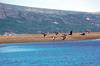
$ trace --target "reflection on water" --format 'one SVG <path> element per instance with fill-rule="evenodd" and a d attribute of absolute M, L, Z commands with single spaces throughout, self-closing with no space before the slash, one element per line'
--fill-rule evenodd
<path fill-rule="evenodd" d="M 1 44 L 0 47 L 0 66 L 100 66 L 100 40 L 90 40 L 86 41 L 74 41 L 70 42 L 72 41 L 64 42 L 39 42 L 27 43 L 23 43 L 7 44 Z"/>

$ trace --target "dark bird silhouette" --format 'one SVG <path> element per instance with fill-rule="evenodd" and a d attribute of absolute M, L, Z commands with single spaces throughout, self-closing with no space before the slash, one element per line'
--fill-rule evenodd
<path fill-rule="evenodd" d="M 60 33 L 57 32 L 53 32 L 57 35 Z"/>
<path fill-rule="evenodd" d="M 72 35 L 72 31 L 70 31 L 69 35 Z"/>
<path fill-rule="evenodd" d="M 83 35 L 85 35 L 85 33 L 80 34 Z"/>
<path fill-rule="evenodd" d="M 47 35 L 46 33 L 42 33 L 45 38 Z"/>

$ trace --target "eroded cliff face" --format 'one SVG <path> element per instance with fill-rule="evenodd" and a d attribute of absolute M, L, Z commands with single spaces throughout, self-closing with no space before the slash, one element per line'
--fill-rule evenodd
<path fill-rule="evenodd" d="M 46 9 L 38 8 L 27 7 L 14 5 L 6 4 L 0 3 L 0 18 L 4 18 L 8 16 L 9 17 L 20 17 L 20 16 L 24 17 L 30 15 L 31 16 L 33 16 L 28 13 L 34 12 L 35 13 L 39 13 L 52 14 L 64 14 L 65 11 L 53 10 Z"/>
<path fill-rule="evenodd" d="M 4 9 L 3 4 L 0 4 L 0 18 L 2 18 L 6 17 L 4 11 Z"/>
<path fill-rule="evenodd" d="M 98 31 L 96 32 L 100 31 L 100 14 L 98 13 L 89 13 L 83 12 L 67 11 L 60 10 L 46 9 L 32 7 L 28 7 L 13 5 L 0 3 L 0 33 L 10 32 L 17 33 L 32 33 L 49 32 L 56 32 L 54 31 L 63 32 L 70 32 L 68 31 L 72 30 L 76 32 L 81 32 L 87 29 L 91 30 L 92 31 Z"/>
<path fill-rule="evenodd" d="M 4 4 L 0 4 L 0 18 L 13 17 L 18 17 L 18 12 L 14 7 Z"/>

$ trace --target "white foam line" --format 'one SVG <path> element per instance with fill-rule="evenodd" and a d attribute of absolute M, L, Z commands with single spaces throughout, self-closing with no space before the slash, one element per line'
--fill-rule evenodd
<path fill-rule="evenodd" d="M 29 48 L 25 48 L 14 46 L 9 46 L 11 47 L 6 47 L 0 48 L 0 53 L 5 53 L 9 52 L 7 53 L 12 52 L 18 52 L 31 51 L 36 51 L 38 49 L 35 49 L 31 48 L 33 49 Z"/>

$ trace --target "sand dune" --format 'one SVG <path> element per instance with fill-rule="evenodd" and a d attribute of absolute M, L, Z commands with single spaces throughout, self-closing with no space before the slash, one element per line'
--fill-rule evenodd
<path fill-rule="evenodd" d="M 100 39 L 100 32 L 93 32 L 89 33 L 85 33 L 85 35 L 80 35 L 83 33 L 73 33 L 72 35 L 68 35 L 68 33 L 60 33 L 57 35 L 53 33 L 47 34 L 44 38 L 44 35 L 42 34 L 22 34 L 8 35 L 0 35 L 0 43 L 11 43 L 24 42 L 43 42 L 54 41 L 67 41 L 71 40 L 69 41 L 78 40 L 85 40 L 96 39 Z M 63 35 L 66 34 L 66 36 Z M 63 39 L 64 39 L 65 40 L 63 40 Z"/>

